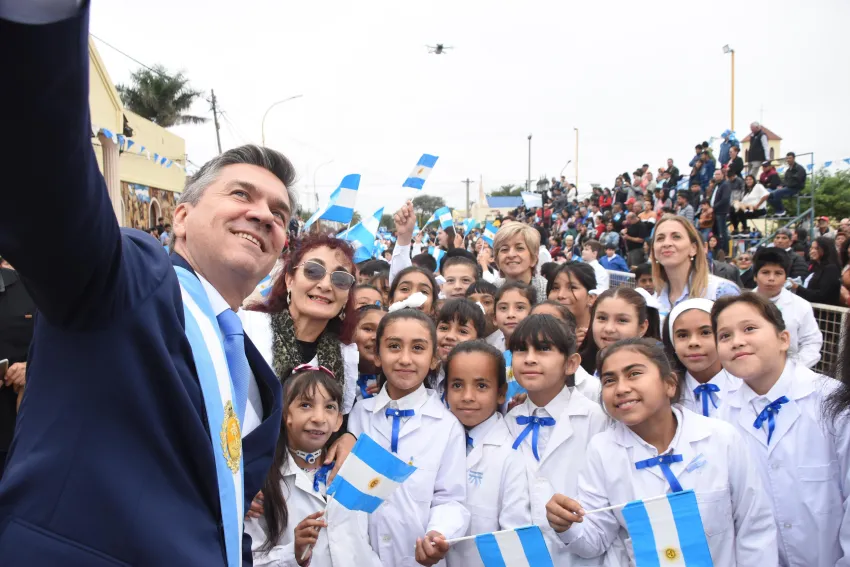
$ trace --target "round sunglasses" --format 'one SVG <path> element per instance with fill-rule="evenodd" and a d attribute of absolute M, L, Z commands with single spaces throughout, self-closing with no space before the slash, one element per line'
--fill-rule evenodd
<path fill-rule="evenodd" d="M 303 273 L 311 281 L 322 281 L 327 273 L 327 268 L 323 265 L 312 260 L 308 260 L 301 264 L 296 266 L 296 270 L 303 267 Z M 331 271 L 330 279 L 333 286 L 343 291 L 349 291 L 355 282 L 355 277 L 351 274 L 343 270 Z"/>

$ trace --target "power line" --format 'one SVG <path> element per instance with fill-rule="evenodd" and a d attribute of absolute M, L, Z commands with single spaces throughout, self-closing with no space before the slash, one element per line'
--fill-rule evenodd
<path fill-rule="evenodd" d="M 90 35 L 95 39 L 122 55 L 133 61 L 139 65 L 163 77 L 164 78 L 168 78 L 168 75 L 162 72 L 143 63 L 137 59 L 131 56 L 114 46 L 92 33 Z"/>

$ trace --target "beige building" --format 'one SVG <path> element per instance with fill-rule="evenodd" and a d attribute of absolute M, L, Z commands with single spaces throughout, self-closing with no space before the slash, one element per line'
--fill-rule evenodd
<path fill-rule="evenodd" d="M 185 141 L 180 137 L 124 108 L 120 98 L 91 38 L 89 42 L 90 64 L 90 108 L 93 131 L 92 142 L 100 169 L 103 174 L 120 225 L 137 228 L 153 227 L 160 216 L 170 222 L 176 198 L 183 189 L 185 182 Z M 152 159 L 155 154 L 171 160 L 171 167 L 157 163 Z M 115 139 L 105 135 L 101 128 L 115 133 Z"/>

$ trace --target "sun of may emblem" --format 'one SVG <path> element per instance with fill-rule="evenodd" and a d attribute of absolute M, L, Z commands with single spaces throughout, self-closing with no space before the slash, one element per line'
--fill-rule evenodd
<path fill-rule="evenodd" d="M 368 484 L 368 488 L 371 490 L 375 489 L 380 483 L 381 482 L 380 478 L 375 477 L 377 478 L 372 479 Z"/>
<path fill-rule="evenodd" d="M 679 558 L 679 554 L 677 549 L 672 548 L 668 548 L 664 550 L 665 558 L 669 560 L 674 561 L 678 559 Z"/>
<path fill-rule="evenodd" d="M 417 175 L 421 175 L 424 171 L 425 168 L 423 167 L 419 167 L 421 168 L 417 171 Z"/>

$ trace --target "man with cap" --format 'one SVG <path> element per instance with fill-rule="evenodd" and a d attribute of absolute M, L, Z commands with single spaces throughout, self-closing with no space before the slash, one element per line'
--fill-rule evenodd
<path fill-rule="evenodd" d="M 829 217 L 823 216 L 819 217 L 817 225 L 817 233 L 815 238 L 821 236 L 830 238 L 835 239 L 836 235 L 836 231 L 832 229 L 829 223 Z"/>
<path fill-rule="evenodd" d="M 764 161 L 762 164 L 762 172 L 759 177 L 758 182 L 768 190 L 773 190 L 778 188 L 781 184 L 781 179 L 771 161 Z"/>
<path fill-rule="evenodd" d="M 792 261 L 789 276 L 791 278 L 799 278 L 804 279 L 808 274 L 808 266 L 805 260 L 793 251 L 792 245 L 793 241 L 793 232 L 787 228 L 781 228 L 776 233 L 772 245 L 785 251 L 788 253 Z"/>

